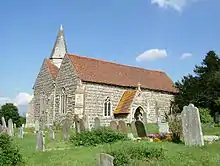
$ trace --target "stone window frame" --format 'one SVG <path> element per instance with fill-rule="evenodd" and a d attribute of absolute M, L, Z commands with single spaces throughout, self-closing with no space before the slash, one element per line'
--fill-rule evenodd
<path fill-rule="evenodd" d="M 66 90 L 63 86 L 63 88 L 61 88 L 60 101 L 60 114 L 65 115 L 67 112 L 67 104 L 68 100 L 67 102 L 68 97 L 67 96 Z"/>
<path fill-rule="evenodd" d="M 103 103 L 103 116 L 106 117 L 111 117 L 112 115 L 112 103 L 110 97 L 106 97 Z"/>

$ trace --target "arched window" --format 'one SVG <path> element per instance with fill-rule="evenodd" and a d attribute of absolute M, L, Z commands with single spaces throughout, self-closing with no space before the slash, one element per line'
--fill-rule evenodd
<path fill-rule="evenodd" d="M 66 93 L 65 88 L 62 88 L 61 92 L 60 103 L 60 112 L 63 114 L 67 113 L 66 112 L 67 98 L 67 97 Z"/>
<path fill-rule="evenodd" d="M 104 111 L 104 116 L 107 116 L 105 117 L 111 116 L 112 108 L 111 102 L 109 97 L 107 97 L 104 102 L 104 109 L 103 113 Z"/>

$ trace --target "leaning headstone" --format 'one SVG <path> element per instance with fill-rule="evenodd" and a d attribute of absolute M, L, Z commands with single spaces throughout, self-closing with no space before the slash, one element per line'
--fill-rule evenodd
<path fill-rule="evenodd" d="M 2 124 L 4 128 L 7 128 L 6 122 L 4 117 L 2 117 L 1 121 L 2 119 Z"/>
<path fill-rule="evenodd" d="M 124 134 L 127 134 L 128 132 L 127 126 L 125 122 L 122 120 L 121 119 L 118 123 L 118 131 Z"/>
<path fill-rule="evenodd" d="M 97 116 L 94 120 L 94 128 L 96 129 L 100 128 L 100 120 Z"/>
<path fill-rule="evenodd" d="M 35 123 L 35 133 L 37 133 L 40 129 L 40 127 L 39 120 L 36 120 Z"/>
<path fill-rule="evenodd" d="M 114 166 L 113 160 L 114 162 L 114 157 L 108 154 L 104 153 L 100 153 L 100 155 L 98 157 L 98 161 L 100 166 Z"/>
<path fill-rule="evenodd" d="M 8 122 L 8 134 L 9 136 L 13 136 L 14 134 L 13 123 L 12 119 L 9 119 Z"/>
<path fill-rule="evenodd" d="M 113 120 L 110 122 L 110 128 L 115 131 L 119 130 L 118 129 L 118 126 L 117 121 Z"/>
<path fill-rule="evenodd" d="M 23 127 L 21 127 L 17 130 L 19 130 L 18 133 L 18 137 L 22 139 L 23 139 L 24 131 L 23 132 Z"/>
<path fill-rule="evenodd" d="M 145 127 L 142 121 L 137 120 L 136 122 L 135 120 L 135 125 L 137 132 L 138 137 L 146 137 L 146 132 Z"/>
<path fill-rule="evenodd" d="M 83 119 L 79 119 L 79 124 L 80 132 L 85 132 L 86 128 L 85 130 L 85 124 Z"/>
<path fill-rule="evenodd" d="M 202 131 L 200 117 L 198 108 L 193 105 L 194 104 L 189 104 L 188 106 L 184 106 L 181 114 L 182 122 L 182 126 L 184 139 L 185 145 L 190 146 L 203 146 L 204 144 L 203 134 Z"/>
<path fill-rule="evenodd" d="M 37 139 L 36 150 L 39 151 L 45 151 L 45 136 L 43 132 L 44 131 L 38 131 L 37 134 Z"/>
<path fill-rule="evenodd" d="M 158 123 L 159 131 L 160 134 L 165 134 L 169 133 L 169 127 L 168 122 L 164 122 L 166 123 Z"/>
<path fill-rule="evenodd" d="M 68 119 L 64 119 L 62 125 L 63 123 L 62 129 L 63 135 L 63 139 L 66 140 L 69 138 L 69 132 L 71 124 L 71 121 Z"/>

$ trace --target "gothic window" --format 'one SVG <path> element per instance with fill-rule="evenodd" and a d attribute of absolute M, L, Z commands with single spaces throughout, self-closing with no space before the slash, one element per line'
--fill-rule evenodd
<path fill-rule="evenodd" d="M 63 114 L 67 113 L 66 112 L 67 98 L 67 97 L 66 93 L 65 88 L 62 88 L 61 92 L 60 103 L 60 112 Z"/>
<path fill-rule="evenodd" d="M 104 116 L 107 116 L 105 117 L 111 116 L 112 108 L 111 102 L 109 97 L 107 97 L 104 102 L 104 108 L 103 113 L 104 111 Z"/>

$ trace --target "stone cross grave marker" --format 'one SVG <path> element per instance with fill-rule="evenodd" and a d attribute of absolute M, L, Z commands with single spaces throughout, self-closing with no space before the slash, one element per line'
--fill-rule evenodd
<path fill-rule="evenodd" d="M 43 132 L 44 131 L 38 131 L 37 134 L 37 139 L 36 150 L 39 151 L 45 151 L 45 136 Z"/>
<path fill-rule="evenodd" d="M 164 122 L 166 123 L 158 123 L 159 131 L 159 133 L 164 134 L 170 133 L 169 132 L 169 127 L 168 122 Z"/>
<path fill-rule="evenodd" d="M 40 127 L 39 120 L 36 120 L 35 123 L 35 132 L 37 133 L 40 129 Z"/>
<path fill-rule="evenodd" d="M 119 120 L 118 125 L 118 131 L 122 133 L 127 135 L 128 133 L 128 129 L 126 124 L 123 120 Z"/>
<path fill-rule="evenodd" d="M 23 127 L 21 127 L 17 130 L 19 130 L 18 133 L 18 137 L 22 139 L 23 139 L 24 131 L 23 132 Z"/>
<path fill-rule="evenodd" d="M 131 124 L 131 131 L 134 136 L 137 136 L 137 132 L 135 124 L 135 121 L 132 121 Z"/>
<path fill-rule="evenodd" d="M 137 132 L 138 137 L 146 137 L 146 132 L 145 127 L 142 121 L 137 120 L 136 122 L 135 120 L 135 125 Z"/>
<path fill-rule="evenodd" d="M 12 119 L 9 119 L 8 122 L 8 134 L 9 136 L 13 136 L 14 134 L 13 123 Z"/>
<path fill-rule="evenodd" d="M 85 127 L 85 123 L 83 119 L 79 119 L 79 124 L 80 132 L 85 132 L 86 128 Z"/>
<path fill-rule="evenodd" d="M 94 120 L 94 128 L 96 129 L 100 128 L 100 120 L 97 116 Z"/>
<path fill-rule="evenodd" d="M 113 120 L 110 122 L 110 128 L 115 131 L 119 130 L 118 129 L 118 126 L 117 121 Z"/>
<path fill-rule="evenodd" d="M 66 118 L 65 120 L 64 118 L 62 125 L 63 123 L 62 129 L 63 135 L 63 139 L 66 140 L 69 138 L 69 132 L 71 124 L 71 121 L 70 120 Z"/>
<path fill-rule="evenodd" d="M 193 105 L 194 104 L 189 104 L 188 106 L 184 106 L 181 114 L 182 122 L 182 126 L 184 139 L 185 145 L 190 146 L 203 146 L 204 144 L 203 134 L 202 131 L 200 117 L 198 108 Z"/>
<path fill-rule="evenodd" d="M 113 160 L 114 162 L 114 157 L 108 154 L 104 153 L 100 153 L 98 156 L 98 160 L 99 164 L 97 165 L 102 166 L 114 166 Z"/>

